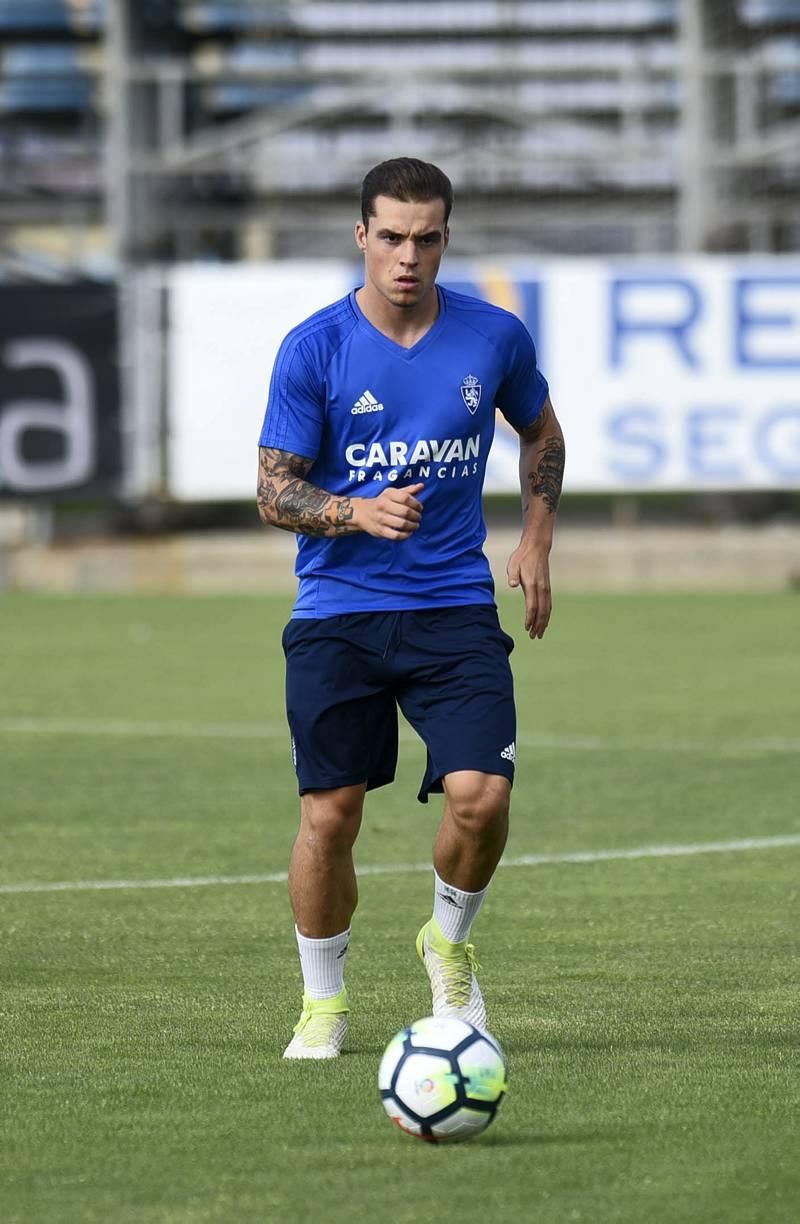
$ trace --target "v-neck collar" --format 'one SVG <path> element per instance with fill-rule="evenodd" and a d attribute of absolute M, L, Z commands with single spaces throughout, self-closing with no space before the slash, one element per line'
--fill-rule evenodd
<path fill-rule="evenodd" d="M 447 309 L 445 295 L 437 284 L 436 289 L 439 308 L 438 315 L 424 335 L 411 347 L 407 348 L 388 337 L 369 321 L 356 301 L 356 293 L 360 286 L 350 292 L 351 307 L 361 327 L 365 329 L 370 336 L 386 350 L 406 360 L 411 360 L 434 341 L 444 324 Z"/>

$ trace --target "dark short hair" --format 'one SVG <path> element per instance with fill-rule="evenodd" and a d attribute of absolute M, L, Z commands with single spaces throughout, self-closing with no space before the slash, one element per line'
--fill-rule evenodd
<path fill-rule="evenodd" d="M 372 168 L 364 178 L 361 191 L 361 214 L 364 226 L 368 227 L 369 217 L 375 215 L 375 198 L 380 195 L 404 202 L 426 202 L 440 198 L 444 204 L 444 223 L 447 224 L 453 203 L 453 189 L 449 178 L 436 165 L 413 158 L 394 158 L 380 163 Z"/>

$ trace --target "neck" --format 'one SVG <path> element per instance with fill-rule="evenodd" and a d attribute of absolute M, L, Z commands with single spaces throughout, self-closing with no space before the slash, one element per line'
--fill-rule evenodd
<path fill-rule="evenodd" d="M 426 333 L 437 319 L 439 312 L 438 296 L 435 284 L 420 302 L 408 307 L 399 307 L 392 304 L 367 281 L 356 293 L 356 301 L 363 314 L 372 325 L 388 338 L 409 349 Z"/>

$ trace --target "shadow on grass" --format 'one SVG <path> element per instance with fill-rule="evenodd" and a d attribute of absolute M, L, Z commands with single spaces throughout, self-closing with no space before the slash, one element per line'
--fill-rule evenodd
<path fill-rule="evenodd" d="M 387 1041 L 364 1041 L 350 1042 L 342 1052 L 342 1056 L 368 1056 L 376 1060 L 376 1065 L 381 1059 L 388 1043 L 388 1038 Z"/>
<path fill-rule="evenodd" d="M 796 1049 L 797 1039 L 793 1033 L 762 1033 L 743 1031 L 738 1033 L 720 1032 L 690 1034 L 685 1032 L 636 1036 L 627 1034 L 611 1033 L 603 1035 L 551 1034 L 500 1039 L 505 1055 L 560 1054 L 567 1052 L 581 1052 L 614 1056 L 644 1052 L 667 1056 L 706 1055 L 716 1052 L 724 1053 L 734 1049 L 782 1052 L 791 1049 Z"/>
<path fill-rule="evenodd" d="M 585 1127 L 563 1132 L 549 1132 L 534 1128 L 524 1129 L 514 1128 L 513 1132 L 508 1133 L 503 1129 L 502 1116 L 499 1121 L 499 1129 L 492 1127 L 480 1139 L 481 1146 L 518 1147 L 562 1147 L 603 1143 L 612 1144 L 624 1139 L 641 1136 L 641 1128 L 632 1126 L 625 1128 L 617 1127 L 609 1128 Z"/>
<path fill-rule="evenodd" d="M 480 1138 L 481 1146 L 496 1147 L 575 1147 L 581 1144 L 629 1142 L 633 1138 L 641 1138 L 644 1126 L 577 1126 L 568 1131 L 546 1131 L 532 1127 L 523 1127 L 515 1126 L 512 1132 L 504 1130 L 503 1115 L 499 1114 L 498 1129 L 493 1125 Z"/>

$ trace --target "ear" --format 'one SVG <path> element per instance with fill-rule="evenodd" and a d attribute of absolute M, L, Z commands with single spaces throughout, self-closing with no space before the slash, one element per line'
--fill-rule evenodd
<path fill-rule="evenodd" d="M 445 251 L 449 245 L 450 233 L 449 226 L 446 226 L 444 231 L 443 244 L 443 251 Z"/>
<path fill-rule="evenodd" d="M 355 226 L 354 234 L 356 245 L 362 253 L 366 252 L 367 241 L 366 236 L 367 232 L 363 222 L 359 221 Z"/>

